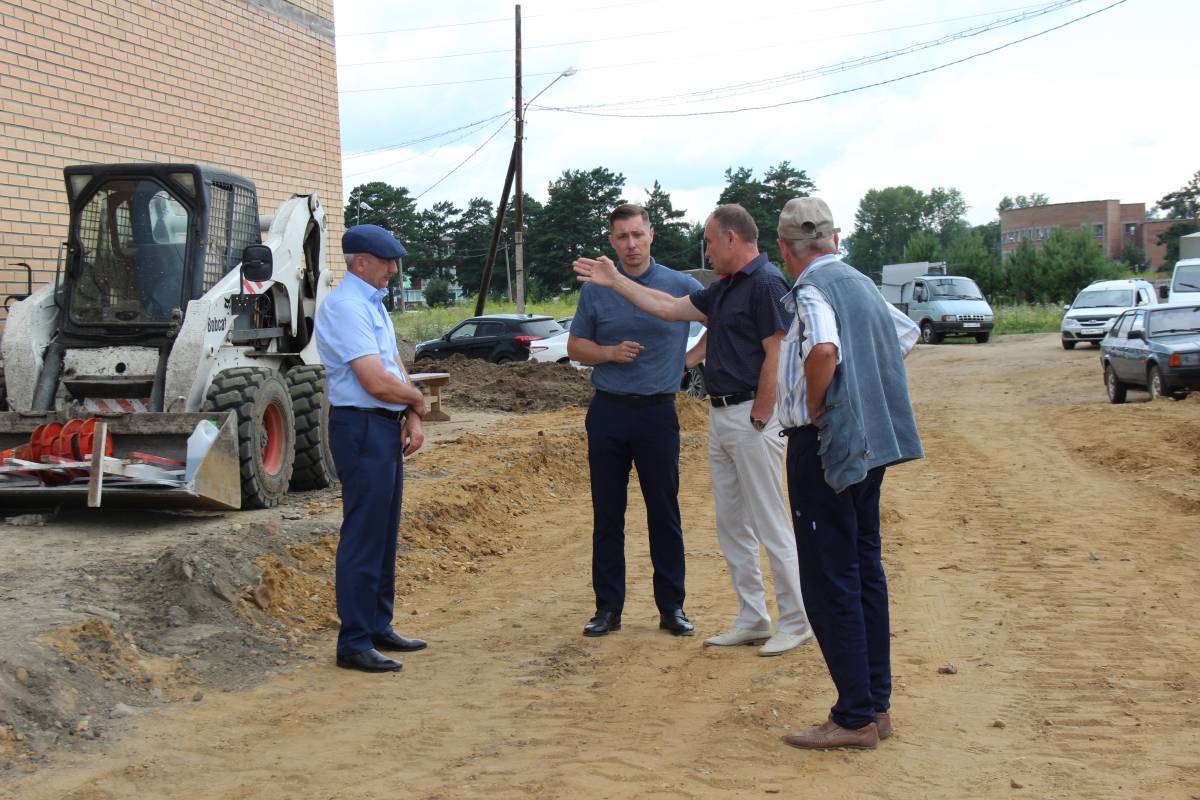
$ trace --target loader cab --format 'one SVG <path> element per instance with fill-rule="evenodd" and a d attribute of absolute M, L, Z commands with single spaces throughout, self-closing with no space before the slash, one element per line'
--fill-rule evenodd
<path fill-rule="evenodd" d="M 62 321 L 64 333 L 75 340 L 162 338 L 181 321 L 189 301 L 200 297 L 237 264 L 246 245 L 261 243 L 254 183 L 230 173 L 196 165 L 75 165 L 64 170 L 71 213 L 64 287 L 65 314 Z"/>

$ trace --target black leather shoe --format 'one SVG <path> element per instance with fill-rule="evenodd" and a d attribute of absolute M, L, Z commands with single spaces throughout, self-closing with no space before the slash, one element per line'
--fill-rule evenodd
<path fill-rule="evenodd" d="M 396 672 L 402 670 L 402 662 L 384 656 L 374 648 L 361 652 L 348 655 L 338 655 L 336 661 L 338 667 L 374 673 L 387 672 Z"/>
<path fill-rule="evenodd" d="M 598 610 L 595 615 L 585 626 L 583 635 L 590 637 L 600 637 L 621 629 L 621 614 L 614 612 Z"/>
<path fill-rule="evenodd" d="M 427 642 L 419 639 L 408 639 L 390 630 L 384 634 L 373 636 L 372 641 L 376 649 L 381 651 L 414 652 L 427 648 Z"/>
<path fill-rule="evenodd" d="M 660 614 L 660 629 L 667 629 L 672 635 L 679 636 L 689 636 L 694 635 L 694 626 L 681 608 L 667 614 Z"/>

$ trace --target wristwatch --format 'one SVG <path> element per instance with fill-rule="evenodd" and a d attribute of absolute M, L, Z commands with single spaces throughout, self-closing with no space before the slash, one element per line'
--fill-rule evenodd
<path fill-rule="evenodd" d="M 751 416 L 750 419 L 752 425 L 756 431 L 761 432 L 764 430 L 768 421 L 755 418 L 756 417 Z"/>

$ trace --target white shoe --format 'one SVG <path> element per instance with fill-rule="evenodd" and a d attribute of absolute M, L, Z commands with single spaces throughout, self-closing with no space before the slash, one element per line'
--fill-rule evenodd
<path fill-rule="evenodd" d="M 758 654 L 762 656 L 775 656 L 780 655 L 801 645 L 813 638 L 813 632 L 809 629 L 803 633 L 796 634 L 777 632 L 759 649 Z"/>
<path fill-rule="evenodd" d="M 705 639 L 704 646 L 711 646 L 759 645 L 771 639 L 771 631 L 767 629 L 746 629 L 735 627 L 725 633 Z"/>

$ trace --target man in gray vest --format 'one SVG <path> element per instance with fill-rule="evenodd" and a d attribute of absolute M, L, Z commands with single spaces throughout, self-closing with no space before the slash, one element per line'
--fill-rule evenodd
<path fill-rule="evenodd" d="M 886 467 L 924 456 L 908 394 L 904 357 L 917 342 L 919 327 L 884 300 L 873 281 L 838 258 L 839 237 L 828 205 L 818 197 L 789 200 L 778 220 L 779 244 L 785 264 L 796 281 L 784 303 L 795 309 L 795 320 L 782 345 L 777 374 L 776 411 L 787 438 L 787 477 L 805 607 L 839 696 L 824 724 L 784 736 L 785 743 L 803 749 L 851 748 L 872 749 L 893 733 L 890 712 L 891 676 L 887 585 L 881 561 L 879 495 Z"/>

